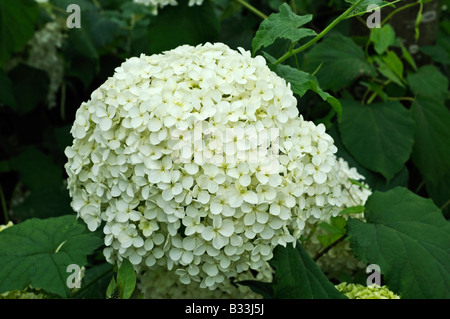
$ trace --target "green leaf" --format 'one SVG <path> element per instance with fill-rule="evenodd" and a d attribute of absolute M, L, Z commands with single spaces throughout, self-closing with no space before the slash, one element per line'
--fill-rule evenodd
<path fill-rule="evenodd" d="M 448 52 L 443 46 L 437 45 L 433 45 L 435 46 L 424 46 L 420 47 L 420 51 L 425 54 L 429 56 L 435 61 L 439 63 L 441 63 L 445 65 L 449 65 L 450 63 L 450 57 Z"/>
<path fill-rule="evenodd" d="M 387 49 L 387 48 L 395 43 L 395 31 L 388 23 L 381 28 L 372 28 L 370 32 L 370 42 L 374 43 L 374 48 L 376 52 L 380 55 L 384 53 Z"/>
<path fill-rule="evenodd" d="M 363 51 L 351 38 L 343 36 L 339 34 L 334 34 L 324 40 L 320 43 L 314 46 L 305 56 L 304 67 L 307 72 L 314 72 L 319 65 L 323 63 L 322 67 L 317 71 L 316 76 L 322 88 L 322 89 L 336 91 L 349 86 L 358 78 L 365 75 L 372 76 L 376 76 L 376 71 L 374 67 L 367 62 Z"/>
<path fill-rule="evenodd" d="M 254 280 L 246 280 L 242 281 L 239 281 L 235 283 L 249 287 L 252 291 L 261 295 L 262 295 L 264 299 L 272 299 L 273 297 L 273 291 L 272 284 L 270 283 L 262 282 Z"/>
<path fill-rule="evenodd" d="M 105 292 L 107 289 L 110 282 L 109 278 L 113 272 L 113 266 L 106 262 L 89 267 L 86 267 L 85 274 L 82 280 L 81 287 L 85 289 L 78 291 L 73 297 L 77 299 L 105 299 Z"/>
<path fill-rule="evenodd" d="M 370 5 L 376 5 L 381 8 L 387 6 L 392 6 L 389 2 L 385 1 L 377 0 L 364 0 L 357 6 L 356 6 L 350 15 L 351 16 L 360 15 L 366 13 Z M 344 0 L 347 2 L 351 4 L 355 4 L 359 0 Z"/>
<path fill-rule="evenodd" d="M 262 47 L 266 47 L 272 44 L 278 38 L 288 39 L 294 44 L 303 38 L 317 35 L 316 32 L 310 29 L 299 28 L 312 20 L 312 15 L 308 15 L 300 16 L 293 13 L 289 5 L 285 3 L 279 7 L 280 13 L 273 13 L 261 23 L 252 42 L 253 54 Z"/>
<path fill-rule="evenodd" d="M 148 29 L 148 33 L 150 41 L 150 48 L 153 53 L 158 53 L 165 50 L 169 50 L 184 44 L 195 45 L 210 41 L 214 41 L 219 34 L 220 24 L 213 6 L 210 1 L 206 1 L 200 6 L 188 6 L 188 1 L 184 1 L 175 6 L 168 6 L 158 12 L 157 16 L 153 18 Z"/>
<path fill-rule="evenodd" d="M 280 64 L 276 66 L 275 71 L 277 74 L 291 84 L 291 88 L 293 92 L 297 94 L 301 97 L 309 90 L 311 90 L 317 94 L 325 101 L 329 103 L 332 107 L 338 114 L 340 117 L 342 110 L 341 103 L 337 99 L 321 89 L 317 80 L 314 75 L 302 71 L 291 67 L 287 65 Z"/>
<path fill-rule="evenodd" d="M 274 299 L 341 299 L 346 297 L 339 292 L 314 262 L 309 255 L 299 243 L 297 243 L 295 249 L 291 243 L 285 247 L 279 245 L 274 250 L 274 256 L 269 262 L 272 267 L 275 268 L 275 272 L 273 285 Z"/>
<path fill-rule="evenodd" d="M 62 182 L 62 169 L 54 163 L 51 158 L 43 153 L 39 150 L 33 147 L 29 147 L 18 155 L 10 160 L 10 168 L 19 172 L 21 181 L 32 191 L 35 190 L 40 190 L 46 187 L 60 187 Z"/>
<path fill-rule="evenodd" d="M 386 56 L 381 58 L 379 57 L 373 57 L 373 59 L 378 65 L 378 71 L 384 76 L 388 79 L 400 86 L 405 88 L 403 77 L 398 75 L 401 72 L 403 72 L 403 66 L 402 62 L 394 57 L 388 57 Z"/>
<path fill-rule="evenodd" d="M 434 205 L 430 199 L 424 199 L 404 188 L 396 188 L 384 193 L 376 192 L 371 195 L 366 203 L 365 222 L 357 219 L 348 219 L 347 226 L 351 246 L 357 257 L 364 262 L 378 264 L 387 284 L 392 291 L 399 293 L 402 298 L 450 298 L 450 224 L 446 221 L 438 208 Z"/>
<path fill-rule="evenodd" d="M 118 271 L 117 276 L 117 286 L 120 287 L 120 292 L 121 299 L 129 299 L 134 291 L 136 284 L 136 273 L 134 268 L 132 264 L 127 260 L 129 259 L 124 259 Z"/>
<path fill-rule="evenodd" d="M 416 72 L 418 70 L 417 66 L 413 58 L 408 50 L 408 48 L 407 50 L 403 44 L 401 45 L 402 55 L 402 56 L 413 68 Z"/>
<path fill-rule="evenodd" d="M 343 110 L 341 119 L 339 122 L 339 129 L 343 143 L 352 156 L 363 166 L 373 171 L 381 173 L 387 180 L 388 182 L 401 170 L 411 154 L 414 142 L 414 123 L 409 112 L 397 101 L 382 102 L 369 105 L 361 105 L 358 101 L 350 100 L 342 100 Z"/>
<path fill-rule="evenodd" d="M 36 288 L 40 288 L 50 293 L 54 293 L 62 297 L 67 297 L 69 290 L 67 283 L 68 276 L 67 267 L 73 263 L 81 267 L 87 264 L 86 256 L 102 245 L 102 239 L 87 231 L 86 225 L 80 224 L 72 214 L 60 217 L 45 219 L 30 219 L 0 232 L 0 293 L 13 290 L 22 290 L 30 285 Z"/>
<path fill-rule="evenodd" d="M 449 81 L 436 67 L 431 65 L 427 65 L 420 68 L 418 72 L 410 74 L 407 78 L 409 86 L 411 90 L 417 98 L 428 98 L 433 99 L 436 101 L 443 101 L 447 98 Z"/>
<path fill-rule="evenodd" d="M 416 124 L 415 129 L 415 142 L 412 155 L 413 161 L 419 170 L 425 182 L 426 189 L 437 205 L 441 206 L 449 200 L 450 186 L 450 113 L 445 104 L 446 95 L 448 91 L 448 79 L 444 76 L 433 66 L 426 66 L 419 69 L 418 73 L 409 75 L 408 80 L 411 89 L 417 98 L 412 105 L 411 110 L 412 116 Z"/>
<path fill-rule="evenodd" d="M 390 69 L 394 72 L 397 77 L 404 81 L 403 76 L 403 72 L 404 68 L 403 64 L 401 60 L 394 51 L 388 51 L 387 54 L 382 57 L 383 60 Z"/>
<path fill-rule="evenodd" d="M 50 185 L 39 188 L 35 188 L 30 192 L 29 196 L 24 199 L 23 202 L 13 208 L 14 215 L 17 219 L 22 221 L 33 217 L 44 218 L 55 217 L 73 213 L 73 210 L 70 205 L 71 200 L 68 191 L 61 181 L 59 186 Z"/>
<path fill-rule="evenodd" d="M 13 89 L 13 84 L 4 71 L 0 69 L 0 107 L 2 103 L 8 106 L 14 110 L 17 110 L 17 105 Z"/>
<path fill-rule="evenodd" d="M 20 64 L 8 73 L 9 76 L 13 84 L 13 90 L 17 104 L 17 111 L 19 114 L 23 114 L 32 110 L 42 103 L 46 101 L 49 84 L 49 79 L 47 74 L 45 71 L 34 68 L 24 64 Z"/>
<path fill-rule="evenodd" d="M 362 181 L 367 184 L 372 191 L 378 190 L 381 191 L 385 191 L 394 187 L 399 186 L 407 186 L 409 181 L 409 174 L 408 169 L 404 166 L 400 172 L 396 174 L 392 180 L 388 181 L 379 173 L 374 172 L 362 166 L 348 151 L 341 141 L 341 137 L 338 130 L 337 125 L 333 125 L 329 130 L 328 128 L 328 133 L 333 139 L 335 144 L 338 149 L 336 156 L 340 157 L 346 160 L 350 167 L 355 167 L 359 173 L 366 178 Z M 360 182 L 352 179 L 348 180 L 353 184 L 359 186 L 363 188 L 368 188 Z"/>
<path fill-rule="evenodd" d="M 342 210 L 339 214 L 343 215 L 354 214 L 359 214 L 364 212 L 365 208 L 364 206 L 351 206 L 353 207 L 348 207 Z"/>
<path fill-rule="evenodd" d="M 34 32 L 34 27 L 39 14 L 39 6 L 34 0 L 17 0 L 13 1 L 9 0 L 0 0 L 0 67 L 3 67 L 4 65 L 10 58 L 13 53 L 22 50 L 25 46 L 27 42 L 32 36 Z"/>
<path fill-rule="evenodd" d="M 118 287 L 115 279 L 114 276 L 113 276 L 106 290 L 106 298 L 109 299 L 119 299 L 120 295 L 120 291 L 119 287 Z"/>
<path fill-rule="evenodd" d="M 318 235 L 317 239 L 325 248 L 329 246 L 341 238 L 346 235 L 346 219 L 340 216 L 330 218 L 330 223 L 323 222 L 318 225 L 328 233 L 324 235 Z"/>

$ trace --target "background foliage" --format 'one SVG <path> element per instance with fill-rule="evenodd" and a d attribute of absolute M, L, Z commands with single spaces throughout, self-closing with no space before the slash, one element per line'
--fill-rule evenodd
<path fill-rule="evenodd" d="M 439 4 L 440 16 L 433 34 L 423 32 L 423 14 L 429 1 L 378 1 L 308 0 L 283 1 L 279 0 L 249 1 L 258 13 L 242 6 L 242 1 L 226 0 L 205 1 L 201 6 L 188 7 L 187 1 L 179 0 L 179 6 L 167 6 L 154 16 L 151 8 L 135 4 L 129 0 L 53 0 L 41 6 L 32 0 L 0 0 L 0 171 L 1 225 L 11 220 L 18 225 L 0 232 L 0 293 L 33 285 L 56 297 L 95 298 L 113 297 L 130 298 L 135 281 L 128 265 L 111 280 L 113 268 L 105 263 L 99 235 L 87 232 L 74 218 L 64 181 L 65 147 L 73 142 L 69 132 L 77 109 L 124 59 L 144 53 L 150 55 L 182 45 L 208 42 L 224 42 L 233 48 L 242 47 L 266 58 L 272 70 L 289 82 L 299 102 L 298 106 L 305 119 L 324 124 L 338 147 L 338 153 L 363 175 L 374 193 L 364 207 L 355 208 L 358 213 L 365 209 L 366 222 L 350 218 L 347 223 L 330 225 L 329 244 L 348 237 L 355 255 L 363 262 L 380 264 L 385 284 L 405 298 L 450 298 L 450 229 L 450 122 L 448 85 L 450 44 L 449 0 L 431 2 Z M 342 297 L 300 244 L 295 247 L 277 247 L 271 266 L 276 270 L 273 284 L 243 282 L 267 298 L 337 298 Z M 82 28 L 64 29 L 64 41 L 58 53 L 63 60 L 64 75 L 56 94 L 56 106 L 50 108 L 46 99 L 50 84 L 49 74 L 26 63 L 30 50 L 29 41 L 48 21 L 56 21 L 64 26 L 68 15 L 65 8 L 72 3 L 80 4 Z M 86 266 L 85 289 L 75 292 L 66 290 L 63 264 L 74 263 Z M 411 26 L 416 41 L 427 37 L 431 40 L 413 55 L 404 30 L 393 26 L 408 10 L 416 17 Z M 365 9 L 369 3 L 385 6 L 394 2 L 397 9 L 386 7 L 382 8 L 382 28 L 367 29 Z M 356 274 L 351 280 L 357 282 L 360 277 Z"/>

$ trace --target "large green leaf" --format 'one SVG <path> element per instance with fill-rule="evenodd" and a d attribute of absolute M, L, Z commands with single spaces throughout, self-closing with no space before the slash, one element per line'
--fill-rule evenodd
<path fill-rule="evenodd" d="M 305 54 L 305 60 L 304 67 L 306 71 L 313 72 L 321 65 L 320 69 L 317 71 L 316 76 L 323 90 L 331 90 L 336 91 L 349 86 L 358 78 L 365 75 L 376 76 L 375 68 L 367 62 L 363 51 L 351 38 L 338 34 L 334 34 L 312 48 L 309 52 Z"/>
<path fill-rule="evenodd" d="M 290 243 L 287 247 L 277 246 L 274 250 L 274 256 L 269 262 L 272 267 L 276 269 L 273 283 L 273 297 L 276 299 L 336 299 L 347 298 L 339 292 L 314 262 L 309 255 L 298 242 L 295 248 Z"/>
<path fill-rule="evenodd" d="M 336 156 L 344 159 L 348 163 L 350 167 L 355 167 L 359 173 L 366 178 L 362 181 L 368 184 L 370 189 L 373 191 L 377 190 L 381 191 L 385 191 L 389 189 L 393 188 L 397 186 L 402 186 L 407 187 L 409 180 L 409 172 L 405 165 L 402 170 L 393 178 L 389 181 L 379 173 L 374 172 L 362 166 L 347 150 L 343 144 L 338 130 L 337 125 L 333 125 L 329 130 L 328 128 L 328 133 L 333 139 L 335 144 L 338 149 Z"/>
<path fill-rule="evenodd" d="M 87 264 L 86 256 L 102 245 L 102 240 L 93 233 L 88 232 L 85 226 L 77 221 L 75 215 L 67 215 L 61 217 L 45 219 L 30 219 L 0 232 L 0 293 L 17 289 L 21 290 L 30 285 L 36 288 L 40 288 L 63 297 L 67 297 L 69 290 L 67 283 L 68 276 L 67 267 L 73 263 L 81 267 Z"/>
<path fill-rule="evenodd" d="M 301 97 L 309 90 L 311 90 L 320 96 L 324 101 L 328 102 L 337 113 L 341 116 L 342 109 L 341 105 L 338 99 L 337 99 L 328 93 L 322 90 L 315 76 L 311 74 L 291 67 L 287 65 L 280 65 L 282 64 L 276 66 L 275 71 L 277 74 L 291 84 L 291 88 L 293 92 L 297 94 Z"/>
<path fill-rule="evenodd" d="M 346 148 L 357 161 L 363 166 L 373 171 L 381 173 L 389 182 L 403 167 L 406 162 L 409 158 L 413 147 L 414 139 L 414 123 L 409 112 L 397 101 L 382 102 L 369 105 L 361 105 L 358 101 L 350 100 L 342 100 L 343 112 L 339 125 L 342 141 Z"/>
<path fill-rule="evenodd" d="M 39 8 L 36 2 L 32 0 L 0 0 L 0 67 L 4 66 L 5 62 L 7 62 L 13 53 L 21 50 L 32 36 L 34 31 L 34 26 L 39 14 Z"/>
<path fill-rule="evenodd" d="M 445 101 L 448 91 L 448 79 L 444 76 L 433 66 L 424 66 L 417 73 L 409 75 L 408 80 L 410 87 L 416 97 L 411 109 L 413 118 L 416 123 L 415 138 L 415 143 L 412 156 L 414 163 L 418 168 L 425 182 L 428 193 L 435 201 L 438 206 L 442 205 L 449 199 L 450 189 L 450 113 L 445 105 Z"/>
<path fill-rule="evenodd" d="M 188 6 L 188 1 L 184 1 L 175 6 L 168 6 L 158 12 L 158 14 L 150 23 L 148 31 L 150 42 L 150 48 L 153 53 L 158 53 L 165 50 L 169 50 L 184 44 L 195 45 L 209 41 L 212 42 L 219 34 L 220 24 L 215 11 L 210 1 L 206 1 L 200 6 Z"/>
<path fill-rule="evenodd" d="M 366 204 L 365 218 L 366 222 L 356 219 L 349 219 L 347 223 L 348 234 L 350 238 L 351 246 L 357 257 L 364 262 L 378 264 L 389 288 L 395 292 L 400 294 L 402 298 L 450 298 L 450 225 L 430 199 L 422 198 L 404 188 L 395 188 L 385 193 L 375 192 L 369 198 Z"/>
<path fill-rule="evenodd" d="M 13 90 L 17 104 L 17 112 L 21 114 L 27 113 L 46 101 L 49 84 L 49 78 L 46 72 L 42 70 L 24 64 L 20 64 L 8 73 L 9 76 L 13 84 Z"/>
<path fill-rule="evenodd" d="M 21 181 L 32 191 L 35 190 L 40 190 L 46 187 L 60 187 L 62 184 L 62 169 L 54 163 L 50 157 L 34 147 L 29 147 L 17 156 L 9 160 L 9 164 L 12 169 L 19 172 Z"/>
<path fill-rule="evenodd" d="M 273 13 L 261 23 L 252 42 L 253 54 L 262 47 L 266 47 L 272 44 L 278 38 L 288 39 L 293 43 L 295 43 L 301 39 L 310 36 L 315 36 L 316 32 L 310 29 L 300 27 L 312 20 L 312 15 L 308 15 L 300 16 L 293 13 L 289 5 L 285 3 L 279 7 L 280 11 L 279 13 Z"/>
<path fill-rule="evenodd" d="M 354 8 L 350 15 L 352 16 L 355 15 L 359 15 L 368 12 L 368 10 L 369 6 L 374 5 L 378 6 L 381 9 L 383 7 L 390 5 L 389 2 L 380 0 L 364 0 Z M 352 5 L 359 1 L 360 0 L 344 0 L 347 2 L 351 4 Z"/>

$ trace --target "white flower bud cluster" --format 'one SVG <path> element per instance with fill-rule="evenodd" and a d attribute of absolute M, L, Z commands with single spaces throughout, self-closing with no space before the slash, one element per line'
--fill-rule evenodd
<path fill-rule="evenodd" d="M 178 5 L 178 1 L 176 0 L 133 0 L 133 2 L 147 6 L 151 6 L 155 8 L 155 14 L 157 13 L 157 9 L 160 8 L 164 8 L 164 7 L 169 5 L 174 6 Z M 188 6 L 200 5 L 202 4 L 204 0 L 189 0 Z"/>
<path fill-rule="evenodd" d="M 134 57 L 125 61 L 105 83 L 92 93 L 91 99 L 79 107 L 71 132 L 74 138 L 73 146 L 66 148 L 68 182 L 73 208 L 93 232 L 104 222 L 105 243 L 107 247 L 104 252 L 108 261 L 113 262 L 128 258 L 138 271 L 160 266 L 176 272 L 182 283 L 200 282 L 200 287 L 214 288 L 226 279 L 251 269 L 259 269 L 271 258 L 274 247 L 292 242 L 301 235 L 307 220 L 319 220 L 336 215 L 348 200 L 337 170 L 334 144 L 323 125 L 305 121 L 298 113 L 295 99 L 289 85 L 269 69 L 261 56 L 252 58 L 249 51 L 236 51 L 221 43 L 194 46 L 185 45 L 158 55 Z M 255 132 L 246 138 L 246 132 Z"/>
<path fill-rule="evenodd" d="M 364 269 L 367 265 L 356 258 L 353 253 L 348 240 L 344 240 L 333 247 L 325 254 L 317 260 L 317 265 L 326 273 L 328 277 L 337 279 L 340 274 L 345 273 L 350 274 L 355 271 Z M 353 184 L 350 179 L 361 181 L 366 178 L 359 174 L 355 168 L 350 168 L 347 162 L 340 157 L 337 162 L 337 171 L 340 182 L 343 186 L 342 203 L 340 210 L 348 207 L 357 206 L 363 206 L 372 192 L 369 189 L 367 184 L 362 183 L 366 188 Z M 326 233 L 322 228 L 318 227 L 313 235 L 305 246 L 306 249 L 313 257 L 324 248 L 317 237 Z M 364 214 L 346 214 L 341 216 L 345 218 L 351 217 L 363 219 Z M 314 226 L 309 222 L 305 228 L 305 233 L 309 233 Z M 319 222 L 330 222 L 329 218 L 325 218 Z"/>
<path fill-rule="evenodd" d="M 401 299 L 400 296 L 389 290 L 388 286 L 380 286 L 374 285 L 368 286 L 364 286 L 360 284 L 356 284 L 343 282 L 335 286 L 340 292 L 344 294 L 350 299 Z"/>
<path fill-rule="evenodd" d="M 178 275 L 174 271 L 170 271 L 165 268 L 160 267 L 145 272 L 139 276 L 137 288 L 143 295 L 143 299 L 259 299 L 263 297 L 259 294 L 254 292 L 248 287 L 237 283 L 237 282 L 247 280 L 256 280 L 266 282 L 272 282 L 272 270 L 267 263 L 258 273 L 256 277 L 249 271 L 239 274 L 234 280 L 234 285 L 230 280 L 226 280 L 213 290 L 199 287 L 199 283 L 195 282 L 186 285 L 180 282 Z"/>
<path fill-rule="evenodd" d="M 64 74 L 64 62 L 62 57 L 58 53 L 58 51 L 62 46 L 65 36 L 61 27 L 58 22 L 49 22 L 41 29 L 35 32 L 33 37 L 29 40 L 28 45 L 30 49 L 27 64 L 35 68 L 45 71 L 48 75 L 50 81 L 47 98 L 48 107 L 52 108 L 56 106 L 56 96 L 62 82 Z"/>
<path fill-rule="evenodd" d="M 14 226 L 13 222 L 11 221 L 8 222 L 8 223 L 4 225 L 0 225 L 0 232 L 5 229 L 10 227 Z"/>

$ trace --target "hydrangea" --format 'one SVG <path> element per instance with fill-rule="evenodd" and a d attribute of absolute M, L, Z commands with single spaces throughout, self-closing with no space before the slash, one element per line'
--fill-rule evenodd
<path fill-rule="evenodd" d="M 336 286 L 337 289 L 351 299 L 400 299 L 400 296 L 396 294 L 389 290 L 387 286 L 379 286 L 375 285 L 365 286 L 359 284 L 355 284 L 343 282 Z"/>
<path fill-rule="evenodd" d="M 237 282 L 245 280 L 256 280 L 266 282 L 272 282 L 272 270 L 266 262 L 263 268 L 259 270 L 256 277 L 249 271 L 239 274 L 237 278 L 234 278 L 234 284 L 229 280 L 224 281 L 216 289 L 212 290 L 205 288 L 201 288 L 197 282 L 192 282 L 189 284 L 184 284 L 179 280 L 179 276 L 174 272 L 161 267 L 144 272 L 139 278 L 137 288 L 142 294 L 144 299 L 259 299 L 263 297 L 260 294 L 253 292 L 249 287 L 238 284 Z"/>
<path fill-rule="evenodd" d="M 23 290 L 15 290 L 7 292 L 0 294 L 0 299 L 49 299 L 51 298 L 42 291 L 42 290 L 29 287 Z"/>
<path fill-rule="evenodd" d="M 147 6 L 151 6 L 155 8 L 154 14 L 155 13 L 156 15 L 158 7 L 159 8 L 163 8 L 166 6 L 170 5 L 174 6 L 178 5 L 178 1 L 176 0 L 133 0 L 133 2 Z M 189 0 L 188 6 L 200 5 L 202 4 L 204 0 Z"/>
<path fill-rule="evenodd" d="M 66 148 L 68 183 L 73 208 L 93 232 L 103 223 L 106 247 L 104 254 L 109 262 L 120 262 L 125 258 L 129 259 L 137 271 L 160 267 L 175 271 L 182 283 L 199 282 L 200 286 L 213 289 L 226 279 L 252 269 L 260 269 L 272 257 L 273 247 L 293 242 L 302 235 L 307 221 L 322 220 L 338 214 L 341 206 L 348 202 L 339 174 L 333 141 L 322 124 L 316 125 L 299 116 L 295 99 L 289 85 L 268 68 L 262 56 L 252 58 L 250 52 L 240 49 L 236 51 L 221 43 L 194 46 L 184 45 L 158 55 L 134 57 L 127 60 L 78 108 L 71 132 L 74 138 L 73 146 Z"/>
<path fill-rule="evenodd" d="M 28 42 L 29 50 L 29 54 L 27 64 L 35 68 L 45 71 L 48 75 L 50 81 L 48 90 L 47 101 L 49 108 L 52 108 L 56 106 L 56 96 L 62 82 L 64 74 L 64 61 L 58 52 L 62 46 L 65 36 L 63 32 L 63 29 L 57 21 L 46 23 L 43 28 L 35 32 L 33 36 Z"/>
<path fill-rule="evenodd" d="M 341 273 L 345 273 L 349 274 L 355 271 L 366 268 L 366 264 L 358 260 L 354 255 L 348 240 L 344 240 L 333 247 L 325 254 L 317 260 L 317 265 L 331 278 L 337 279 Z M 347 162 L 340 157 L 337 162 L 337 174 L 343 189 L 341 196 L 342 205 L 339 210 L 341 210 L 347 207 L 358 206 L 363 206 L 372 193 L 367 184 L 362 183 L 363 187 L 353 184 L 350 179 L 361 181 L 366 178 L 359 174 L 355 168 L 350 168 Z M 307 243 L 305 248 L 313 257 L 324 248 L 317 237 L 326 233 L 322 228 L 318 227 Z M 350 217 L 364 219 L 364 214 L 347 214 L 341 216 L 345 218 Z M 308 223 L 304 234 L 308 233 L 314 228 L 312 224 Z M 325 218 L 320 222 L 330 222 L 329 218 Z"/>

